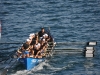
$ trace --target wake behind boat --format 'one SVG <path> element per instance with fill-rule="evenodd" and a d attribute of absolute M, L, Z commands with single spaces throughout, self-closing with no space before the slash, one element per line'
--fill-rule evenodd
<path fill-rule="evenodd" d="M 53 46 L 54 39 L 50 33 L 49 29 L 46 29 L 42 28 L 41 31 L 35 34 L 34 33 L 30 34 L 28 39 L 26 41 L 21 47 L 22 48 L 18 49 L 17 54 L 19 58 L 18 60 L 23 66 L 24 64 L 24 66 L 26 70 L 30 70 L 36 66 L 40 63 L 44 61 L 46 61 L 44 60 L 48 57 L 46 56 L 50 56 L 53 49 L 54 45 Z M 49 52 L 48 50 L 49 47 Z"/>

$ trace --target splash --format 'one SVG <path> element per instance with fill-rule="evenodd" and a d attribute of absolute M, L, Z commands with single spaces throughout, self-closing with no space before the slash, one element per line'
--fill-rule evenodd
<path fill-rule="evenodd" d="M 44 69 L 43 66 L 48 65 L 46 66 L 50 66 L 47 64 L 49 63 L 43 62 L 41 63 L 35 67 L 31 70 L 22 70 L 18 71 L 14 74 L 9 74 L 12 75 L 30 75 L 34 73 L 35 72 L 36 72 L 40 71 Z"/>
<path fill-rule="evenodd" d="M 56 71 L 61 70 L 63 68 L 52 67 L 54 66 L 50 65 L 50 61 L 49 63 L 47 59 L 46 61 L 41 63 L 35 67 L 31 70 L 27 71 L 29 70 L 22 70 L 15 72 L 17 73 L 11 74 L 9 75 L 34 75 L 32 74 L 37 75 L 41 75 L 39 74 L 43 75 L 51 75 Z M 44 71 L 45 69 L 46 66 L 46 70 L 47 69 L 51 71 L 47 72 Z M 45 67 L 44 68 L 44 66 L 45 66 Z M 49 73 L 50 73 L 51 74 L 49 74 Z"/>

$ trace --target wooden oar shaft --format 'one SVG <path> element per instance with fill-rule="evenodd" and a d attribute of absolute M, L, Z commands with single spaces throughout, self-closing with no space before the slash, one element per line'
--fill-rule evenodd
<path fill-rule="evenodd" d="M 82 52 L 84 50 L 53 50 L 56 52 Z"/>
<path fill-rule="evenodd" d="M 54 50 L 54 52 L 83 52 L 83 50 Z M 49 49 L 48 51 L 50 51 Z"/>
<path fill-rule="evenodd" d="M 22 44 L 22 42 L 0 42 L 0 44 Z"/>
<path fill-rule="evenodd" d="M 74 48 L 54 48 L 54 50 L 82 50 L 84 49 Z M 50 50 L 49 47 L 48 50 Z"/>
<path fill-rule="evenodd" d="M 81 52 L 68 52 L 70 51 L 66 52 L 61 51 L 63 52 L 54 51 L 57 53 L 55 54 L 59 53 L 62 54 L 60 53 L 72 54 L 83 53 Z"/>
<path fill-rule="evenodd" d="M 15 60 L 9 67 L 6 66 L 2 72 L 1 75 L 6 75 L 8 70 L 9 69 L 16 63 L 17 63 L 18 60 L 21 56 Z M 10 60 L 10 62 L 11 62 L 11 61 Z"/>
<path fill-rule="evenodd" d="M 98 43 L 96 42 L 50 42 L 48 43 L 58 44 L 56 45 L 63 44 L 72 44 L 79 45 L 83 45 L 88 43 L 90 45 L 96 45 Z M 0 42 L 0 44 L 22 44 L 22 42 Z"/>
<path fill-rule="evenodd" d="M 54 42 L 57 44 L 86 44 L 88 42 Z M 0 42 L 0 44 L 22 44 L 22 42 Z M 53 42 L 48 42 L 51 43 L 55 43 Z"/>
<path fill-rule="evenodd" d="M 69 44 L 76 45 L 83 45 L 87 43 L 85 42 L 58 42 L 55 44 L 60 45 L 58 44 L 62 44 L 71 45 Z"/>

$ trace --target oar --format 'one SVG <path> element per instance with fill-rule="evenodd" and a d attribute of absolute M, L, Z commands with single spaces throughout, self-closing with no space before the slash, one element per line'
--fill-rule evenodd
<path fill-rule="evenodd" d="M 67 52 L 63 52 L 65 51 L 59 52 L 57 51 L 56 53 L 56 50 L 54 54 L 65 54 L 63 53 L 68 54 L 82 54 L 82 52 L 72 52 L 74 51 L 70 52 L 69 51 Z"/>
<path fill-rule="evenodd" d="M 7 66 L 5 67 L 1 75 L 6 75 L 9 68 L 10 69 L 16 62 L 17 60 L 18 62 L 18 60 L 21 56 L 20 54 L 20 57 L 16 59 L 14 63 L 9 67 Z M 15 54 L 15 52 L 18 50 L 14 50 L 16 51 L 12 52 L 10 57 Z M 10 64 L 12 60 L 8 63 L 9 64 Z M 22 43 L 21 47 L 23 45 Z M 5 63 L 7 60 L 4 62 Z"/>
<path fill-rule="evenodd" d="M 2 72 L 1 75 L 6 75 L 8 70 L 9 69 L 15 64 L 16 64 L 19 59 L 21 56 L 20 54 L 20 57 L 17 58 L 14 63 L 9 66 L 11 67 L 6 66 Z M 10 65 L 11 60 L 9 63 Z"/>
<path fill-rule="evenodd" d="M 6 57 L 8 58 L 3 62 L 3 64 L 7 62 L 6 61 L 10 58 L 15 54 L 17 50 L 15 50 L 9 54 L 10 55 Z M 0 62 L 2 62 L 1 60 Z"/>
<path fill-rule="evenodd" d="M 58 48 L 54 48 L 54 50 L 53 48 L 54 52 L 62 52 L 60 53 L 65 52 L 83 52 L 84 50 L 83 49 L 75 48 L 74 49 L 70 48 L 62 48 L 64 49 Z M 47 51 L 51 51 L 49 48 Z"/>
<path fill-rule="evenodd" d="M 4 61 L 3 64 L 11 57 L 12 57 L 13 53 L 14 55 L 17 50 L 15 50 L 11 52 L 7 57 L 5 61 L 3 60 L 0 61 L 0 62 Z M 0 43 L 1 44 L 17 44 L 15 43 L 7 42 L 9 43 L 5 42 L 7 43 L 1 42 Z M 21 43 L 16 43 L 19 44 Z M 5 49 L 4 48 L 4 50 L 5 50 Z"/>
<path fill-rule="evenodd" d="M 0 44 L 22 44 L 22 42 L 0 42 Z"/>
<path fill-rule="evenodd" d="M 54 50 L 75 50 L 73 51 L 78 50 L 83 50 L 80 48 L 54 48 Z M 49 51 L 49 48 L 48 49 Z"/>
<path fill-rule="evenodd" d="M 97 45 L 97 42 L 93 41 L 91 42 L 56 42 L 53 44 L 60 45 Z M 53 43 L 51 42 L 50 42 L 48 43 Z"/>
<path fill-rule="evenodd" d="M 7 60 L 11 57 L 12 57 L 12 56 L 16 51 L 15 49 L 14 51 L 10 53 L 7 57 L 5 61 L 3 60 L 0 61 L 0 62 L 4 61 L 3 64 L 6 63 Z"/>
<path fill-rule="evenodd" d="M 86 42 L 55 42 L 56 44 L 78 44 L 78 45 L 80 44 L 81 45 L 82 44 L 83 45 L 83 44 L 86 44 Z M 0 44 L 21 44 L 22 42 L 0 42 Z M 52 43 L 52 42 L 49 42 L 49 43 Z M 88 43 L 88 42 L 87 42 Z"/>
<path fill-rule="evenodd" d="M 90 45 L 97 45 L 97 42 L 95 41 L 91 42 L 55 42 L 55 44 L 60 45 L 64 44 L 67 45 L 85 45 L 83 44 L 87 45 L 85 44 Z M 23 42 L 0 42 L 0 44 L 21 44 Z M 53 42 L 48 42 L 51 43 Z"/>
<path fill-rule="evenodd" d="M 54 44 L 59 45 L 68 45 L 66 44 L 71 45 L 83 45 L 87 43 L 88 42 L 54 42 Z M 48 42 L 51 43 L 53 42 Z"/>
<path fill-rule="evenodd" d="M 62 51 L 58 50 L 54 50 L 53 53 L 53 54 L 62 53 L 68 53 L 72 54 L 79 53 L 83 53 L 84 51 L 83 50 L 77 51 L 71 51 L 73 50 L 69 51 L 71 50 L 67 51 L 63 50 Z M 50 50 L 48 51 L 47 49 L 47 53 L 51 51 Z"/>

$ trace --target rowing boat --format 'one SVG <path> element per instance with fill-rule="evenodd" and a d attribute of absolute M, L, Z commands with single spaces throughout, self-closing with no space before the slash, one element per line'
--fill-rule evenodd
<path fill-rule="evenodd" d="M 46 58 L 33 58 L 29 57 L 31 58 L 20 58 L 19 61 L 20 62 L 24 65 L 26 70 L 30 70 L 36 66 L 40 63 L 46 60 L 44 59 Z"/>
<path fill-rule="evenodd" d="M 35 58 L 31 57 L 23 58 L 19 58 L 18 60 L 23 66 L 24 64 L 24 66 L 26 70 L 30 70 L 42 62 L 44 62 L 47 57 L 47 56 L 51 56 L 52 53 L 51 53 L 53 49 L 54 46 L 49 46 L 48 49 L 49 47 L 49 51 L 47 50 L 46 56 L 42 58 Z M 47 34 L 53 38 L 48 30 L 46 30 Z M 50 44 L 49 43 L 49 45 L 50 45 Z"/>

